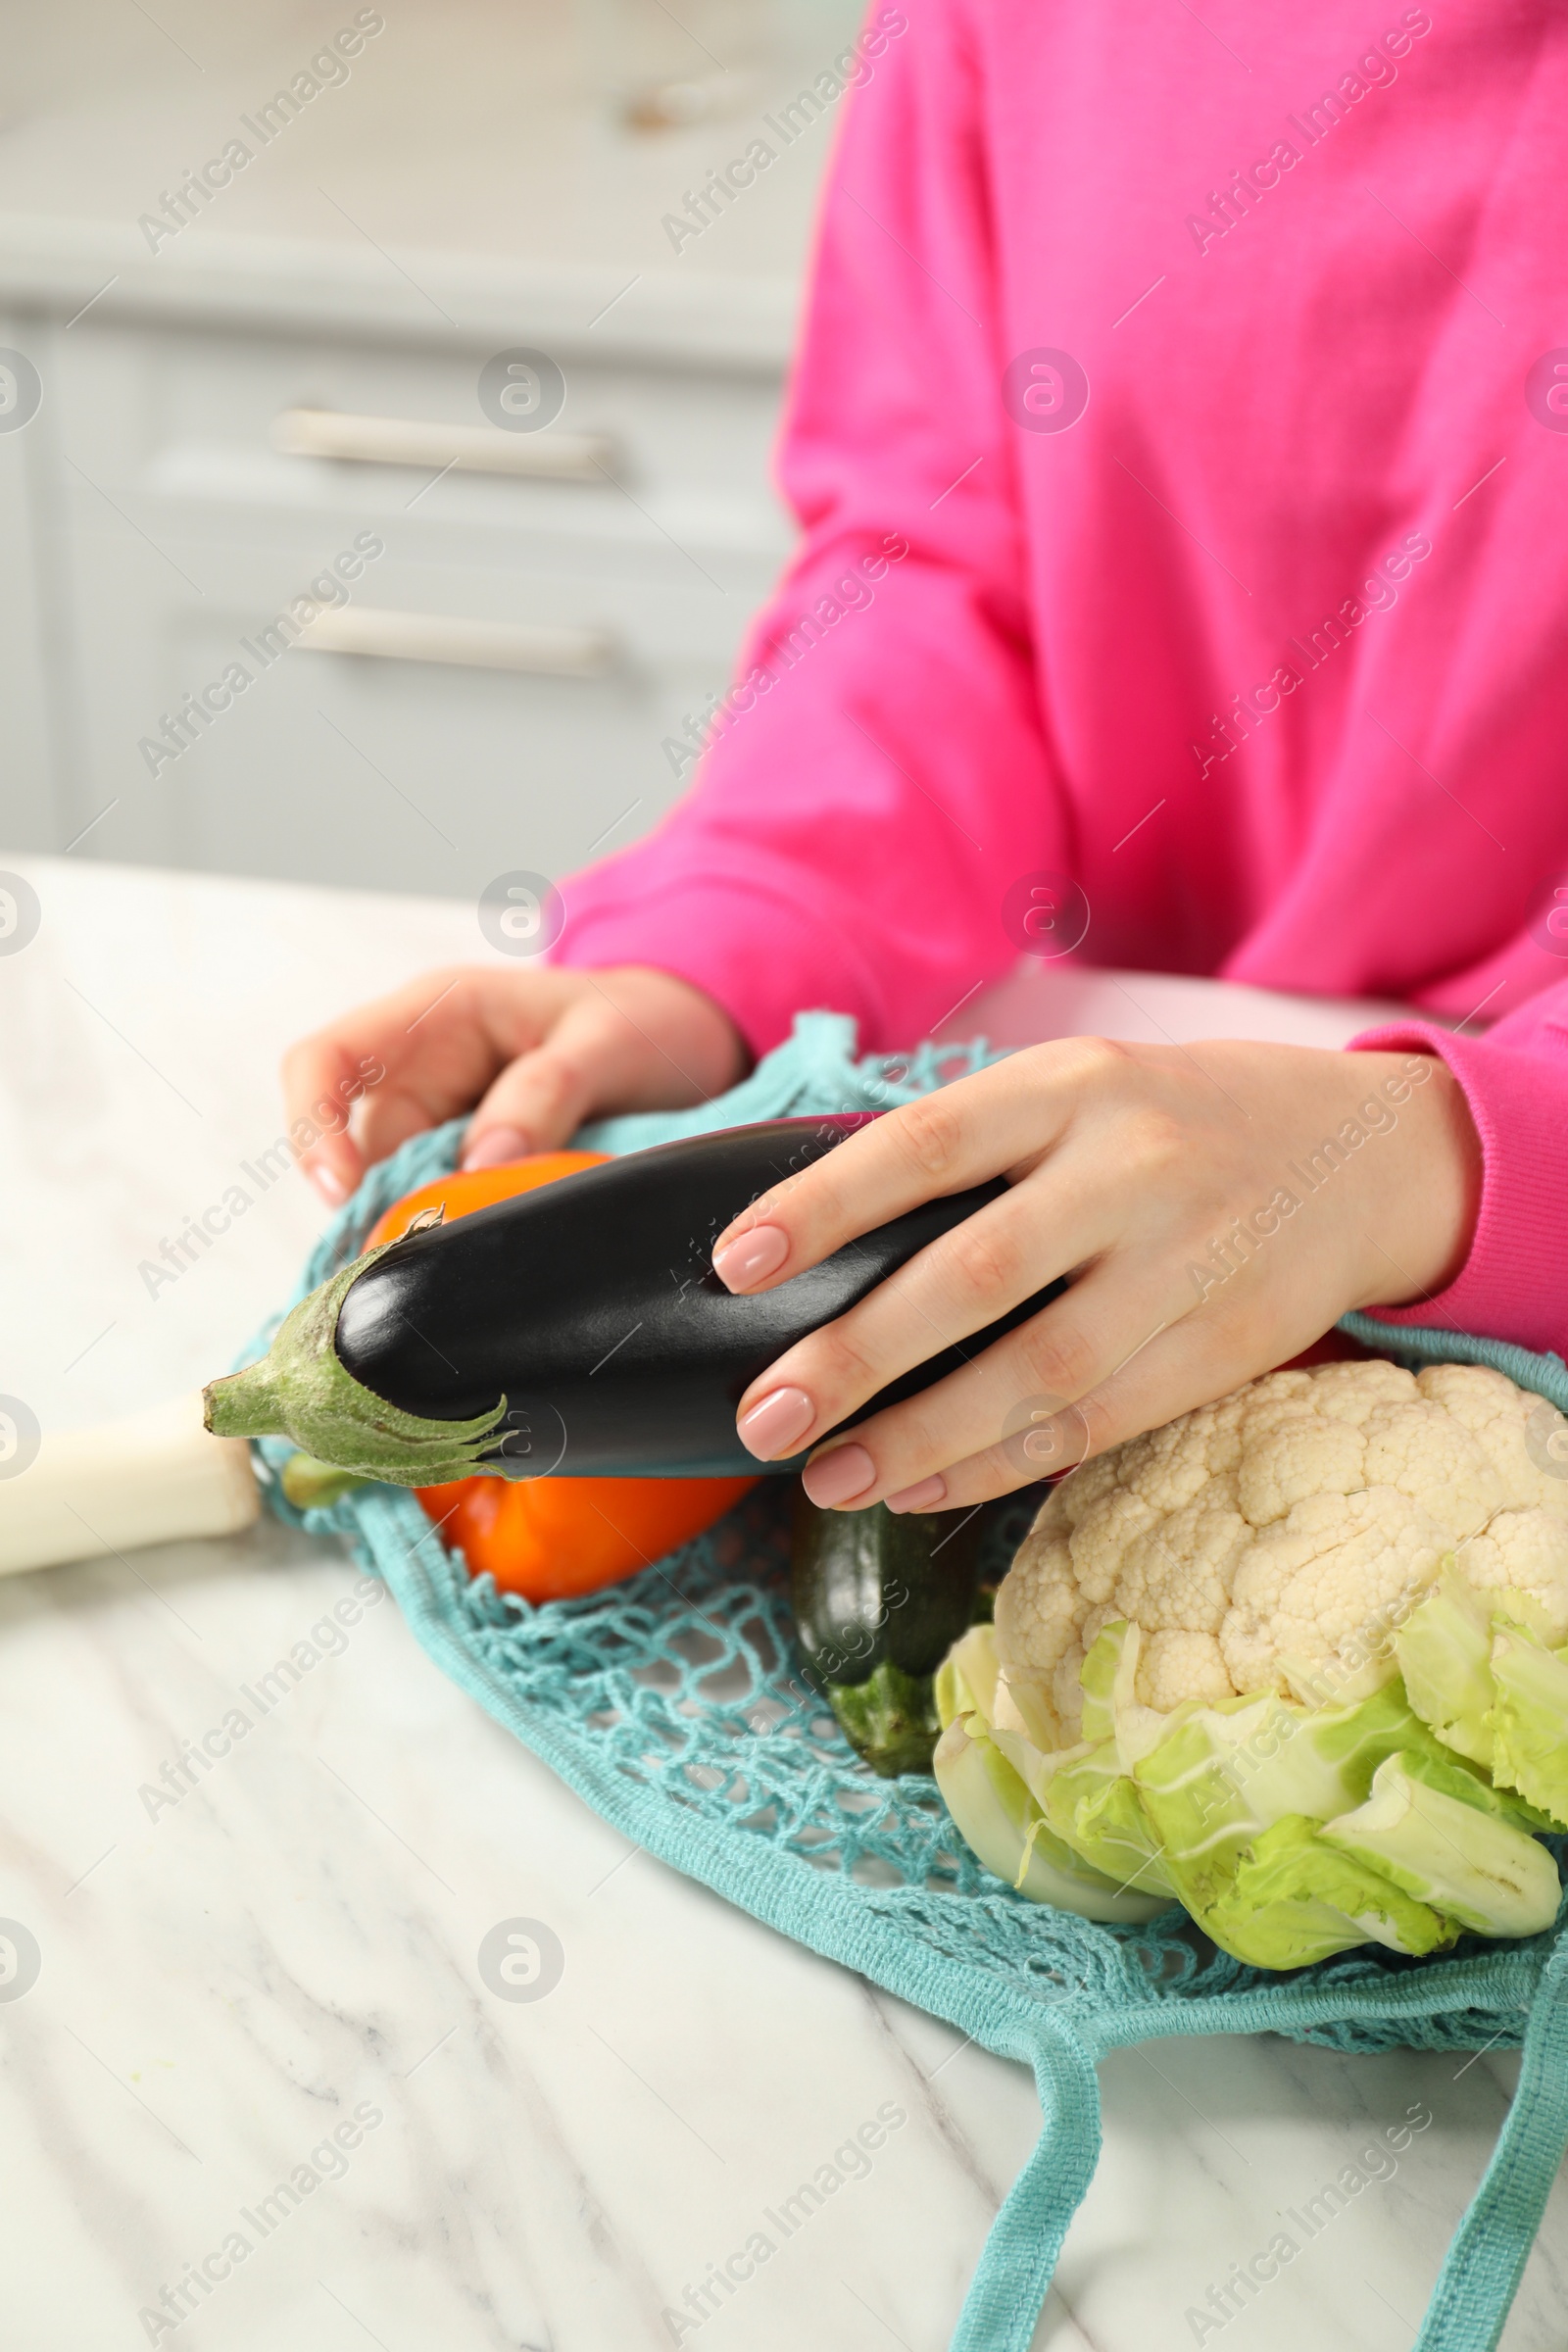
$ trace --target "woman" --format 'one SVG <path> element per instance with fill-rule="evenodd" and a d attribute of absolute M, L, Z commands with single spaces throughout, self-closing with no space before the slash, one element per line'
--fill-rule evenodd
<path fill-rule="evenodd" d="M 781 467 L 804 540 L 718 715 L 697 788 L 654 837 L 565 886 L 569 921 L 550 969 L 465 972 L 412 1032 L 429 979 L 295 1048 L 286 1082 L 302 1108 L 370 1051 L 387 1062 L 363 1137 L 371 1156 L 475 1102 L 470 1162 L 558 1144 L 591 1113 L 696 1101 L 732 1083 L 808 1004 L 854 1011 L 866 1047 L 906 1045 L 1010 963 L 1040 921 L 1084 924 L 1093 960 L 1406 1001 L 1431 1012 L 1329 1054 L 1224 1041 L 1191 1050 L 1072 1041 L 1036 1048 L 870 1127 L 720 1236 L 714 1266 L 733 1290 L 766 1288 L 920 1199 L 1002 1173 L 1010 1192 L 838 1323 L 788 1353 L 742 1400 L 740 1431 L 762 1459 L 810 1446 L 901 1371 L 1070 1271 L 1070 1292 L 936 1390 L 835 1440 L 807 1475 L 822 1504 L 965 1505 L 1167 1418 L 1292 1355 L 1354 1305 L 1559 1348 L 1568 1341 L 1568 1256 L 1558 1240 L 1568 1102 L 1567 900 L 1568 362 L 1558 281 L 1568 226 L 1559 126 L 1568 108 L 1568 28 L 1542 6 L 1400 8 L 1379 31 L 1343 0 L 1263 24 L 1159 2 L 1103 14 L 1006 0 L 926 0 L 871 19 L 829 194 Z M 363 1161 L 342 1134 L 313 1154 L 317 1182 L 339 1199 Z M 1024 1459 L 1006 1436 L 1031 1415 L 1048 1423 Z"/>

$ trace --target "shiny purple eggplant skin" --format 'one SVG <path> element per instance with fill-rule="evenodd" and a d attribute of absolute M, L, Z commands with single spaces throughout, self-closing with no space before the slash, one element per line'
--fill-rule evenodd
<path fill-rule="evenodd" d="M 398 1242 L 354 1282 L 342 1301 L 334 1347 L 346 1370 L 383 1401 L 429 1419 L 470 1420 L 506 1397 L 509 1408 L 481 1466 L 508 1475 L 719 1475 L 760 1468 L 735 1436 L 736 1405 L 750 1383 L 792 1344 L 843 1312 L 920 1250 L 1006 1189 L 1000 1180 L 920 1205 L 764 1295 L 732 1297 L 710 1270 L 715 1237 L 755 1200 L 834 1148 L 867 1121 L 865 1113 L 768 1121 L 682 1140 L 626 1155 Z M 919 1392 L 1036 1311 L 1064 1286 L 1055 1282 L 984 1331 L 941 1351 L 871 1399 L 865 1414 Z"/>

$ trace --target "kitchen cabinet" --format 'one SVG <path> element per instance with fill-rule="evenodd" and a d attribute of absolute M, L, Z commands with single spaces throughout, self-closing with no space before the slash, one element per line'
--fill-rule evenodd
<path fill-rule="evenodd" d="M 276 418 L 297 408 L 485 429 L 474 388 L 487 352 L 410 351 L 383 337 L 358 343 L 90 321 L 61 367 L 60 557 L 79 665 L 80 822 L 107 808 L 91 839 L 97 856 L 467 896 L 511 866 L 554 873 L 655 820 L 678 787 L 662 744 L 725 678 L 738 635 L 788 545 L 764 480 L 777 381 L 650 364 L 566 364 L 562 431 L 594 433 L 608 452 L 593 480 L 550 481 L 285 454 L 271 444 Z M 310 626 L 275 660 L 276 624 L 315 584 L 360 621 L 390 612 L 475 624 L 475 661 L 319 651 Z M 481 632 L 496 625 L 595 641 L 603 656 L 583 676 L 546 656 L 535 675 L 509 669 Z M 189 708 L 235 663 L 248 682 L 210 719 Z M 334 585 L 333 559 L 365 549 L 355 580 Z"/>
<path fill-rule="evenodd" d="M 42 35 L 18 67 L 23 100 L 0 135 L 0 333 L 38 368 L 44 400 L 25 428 L 0 435 L 0 520 L 9 550 L 3 665 L 6 837 L 16 846 L 128 861 L 470 898 L 508 868 L 558 874 L 649 829 L 691 772 L 668 749 L 725 683 L 745 625 L 787 555 L 791 527 L 767 476 L 811 207 L 833 123 L 780 157 L 772 182 L 673 253 L 663 217 L 714 163 L 743 148 L 771 90 L 801 86 L 854 28 L 843 8 L 715 16 L 746 59 L 720 108 L 672 133 L 635 133 L 613 33 L 656 0 L 585 18 L 469 7 L 441 22 L 387 23 L 350 75 L 188 225 L 149 238 L 147 206 L 243 118 L 307 36 L 286 8 L 222 35 L 168 18 L 205 80 L 117 30 L 77 82 L 51 81 Z M 564 397 L 542 429 L 514 432 L 479 395 L 486 363 L 516 349 L 545 352 Z M 335 604 L 274 661 L 315 583 Z"/>

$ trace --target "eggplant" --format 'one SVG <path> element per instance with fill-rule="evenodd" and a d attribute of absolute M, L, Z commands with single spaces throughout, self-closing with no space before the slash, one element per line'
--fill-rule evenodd
<path fill-rule="evenodd" d="M 828 1702 L 856 1752 L 882 1777 L 929 1771 L 941 1725 L 934 1692 L 935 1670 L 977 1616 L 981 1517 L 979 1509 L 895 1515 L 882 1503 L 860 1510 L 821 1510 L 799 1488 L 796 1494 L 791 1544 L 791 1598 L 808 1678 Z"/>
<path fill-rule="evenodd" d="M 286 1435 L 315 1459 L 372 1478 L 420 1487 L 473 1475 L 709 1476 L 758 1470 L 735 1433 L 736 1406 L 749 1384 L 797 1340 L 841 1314 L 919 1250 L 1006 1189 L 1000 1180 L 923 1203 L 764 1295 L 732 1297 L 711 1272 L 710 1247 L 734 1216 L 864 1125 L 869 1113 L 777 1120 L 689 1138 L 623 1156 L 441 1225 L 438 1210 L 341 1270 L 285 1317 L 268 1357 L 207 1388 L 208 1428 L 231 1436 Z M 982 1332 L 940 1351 L 871 1399 L 866 1414 L 919 1392 L 1035 1312 L 1064 1285 L 1047 1287 Z"/>

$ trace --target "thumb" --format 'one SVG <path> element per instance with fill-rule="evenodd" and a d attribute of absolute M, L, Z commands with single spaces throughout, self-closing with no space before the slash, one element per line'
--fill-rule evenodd
<path fill-rule="evenodd" d="M 597 1006 L 580 1004 L 570 1005 L 543 1044 L 513 1060 L 489 1088 L 473 1113 L 462 1163 L 466 1169 L 497 1164 L 565 1144 L 585 1119 L 605 1104 L 617 1052 L 611 1026 Z"/>

